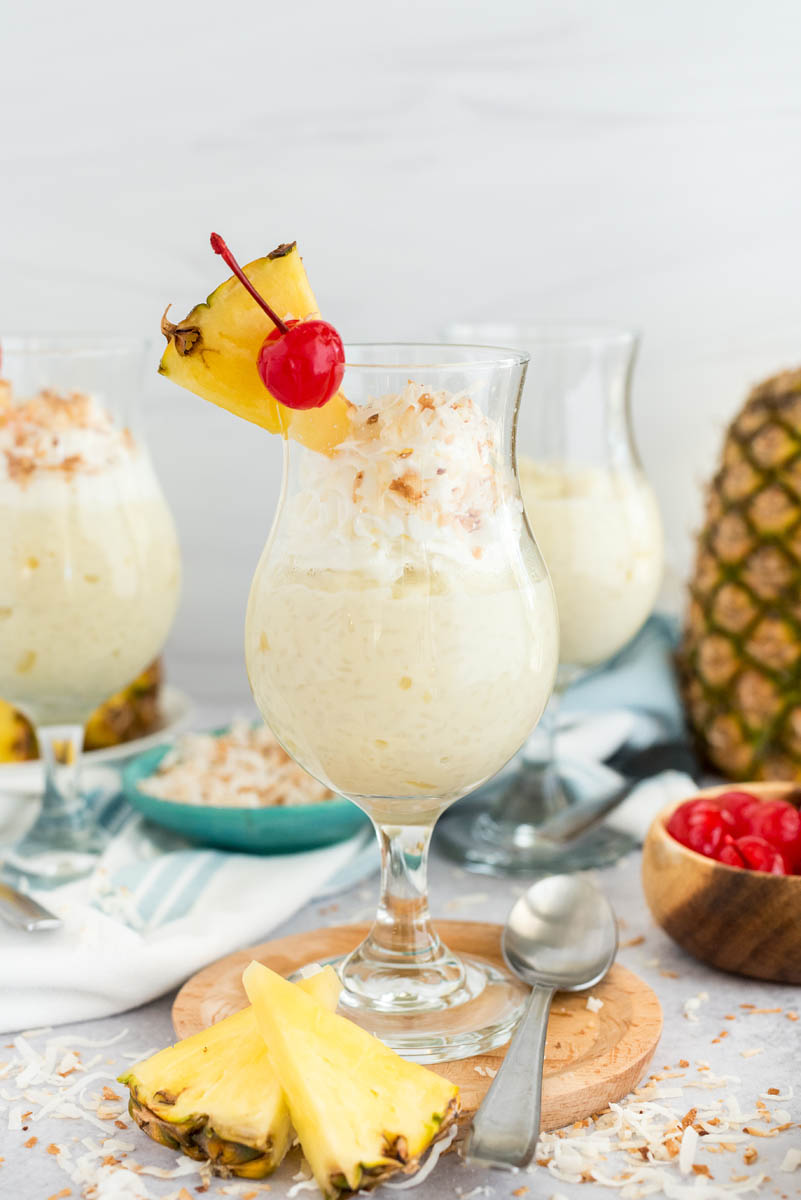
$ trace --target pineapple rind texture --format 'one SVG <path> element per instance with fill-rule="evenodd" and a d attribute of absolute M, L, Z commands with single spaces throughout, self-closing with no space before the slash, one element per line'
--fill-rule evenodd
<path fill-rule="evenodd" d="M 92 713 L 86 725 L 84 744 L 85 750 L 95 750 L 118 745 L 150 734 L 161 725 L 161 692 L 163 677 L 161 660 L 157 659 L 123 690 L 111 697 Z M 32 760 L 37 758 L 38 750 L 35 732 L 25 717 L 6 701 L 0 700 L 0 763 Z"/>
<path fill-rule="evenodd" d="M 416 1171 L 421 1155 L 450 1128 L 458 1112 L 458 1087 L 421 1065 L 407 1062 L 355 1024 L 292 992 L 292 985 L 261 964 L 251 963 L 242 976 L 273 1066 L 283 1086 L 292 1120 L 305 1156 L 323 1194 L 330 1200 L 373 1186 L 395 1173 Z"/>
<path fill-rule="evenodd" d="M 289 1113 L 281 1086 L 273 1070 L 251 1006 L 160 1052 L 133 1067 L 118 1080 L 130 1088 L 129 1113 L 150 1138 L 197 1160 L 210 1160 L 215 1174 L 259 1178 L 271 1173 L 282 1160 L 290 1144 L 292 1133 Z M 296 993 L 313 997 L 316 1004 L 334 1010 L 342 987 L 333 969 L 328 967 L 290 987 Z"/>
<path fill-rule="evenodd" d="M 310 448 L 327 452 L 346 436 L 349 426 L 347 401 L 339 392 L 320 409 L 297 411 L 284 407 L 266 390 L 257 369 L 258 356 L 264 339 L 276 327 L 235 276 L 231 276 L 208 296 L 205 302 L 195 306 L 184 320 L 175 325 L 164 318 L 161 328 L 168 340 L 158 371 L 180 386 L 265 429 L 295 439 Z M 282 319 L 319 317 L 318 307 L 295 243 L 290 243 L 244 266 L 245 274 Z"/>
<path fill-rule="evenodd" d="M 0 700 L 0 763 L 25 761 L 37 757 L 36 739 L 32 728 L 25 718 L 6 701 Z"/>
<path fill-rule="evenodd" d="M 704 529 L 700 533 L 679 664 L 689 719 L 704 757 L 732 780 L 801 779 L 801 373 L 800 369 L 776 375 L 755 387 L 727 432 L 720 468 L 709 485 Z"/>

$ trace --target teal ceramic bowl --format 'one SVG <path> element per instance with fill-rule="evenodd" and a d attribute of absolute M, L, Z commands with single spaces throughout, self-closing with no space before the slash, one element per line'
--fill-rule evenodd
<path fill-rule="evenodd" d="M 366 826 L 369 818 L 355 805 L 342 797 L 314 805 L 256 808 L 215 807 L 184 804 L 151 796 L 138 785 L 153 774 L 171 747 L 163 746 L 144 753 L 129 762 L 122 771 L 123 790 L 130 804 L 148 819 L 195 842 L 232 851 L 255 854 L 287 853 L 322 847 L 348 838 Z"/>

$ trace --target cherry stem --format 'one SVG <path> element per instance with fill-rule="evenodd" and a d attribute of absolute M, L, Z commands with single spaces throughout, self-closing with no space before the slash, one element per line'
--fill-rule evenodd
<path fill-rule="evenodd" d="M 236 260 L 222 237 L 216 233 L 211 233 L 210 240 L 212 249 L 220 255 L 252 297 L 257 302 L 277 328 L 282 335 L 288 333 L 289 328 L 257 291 Z"/>

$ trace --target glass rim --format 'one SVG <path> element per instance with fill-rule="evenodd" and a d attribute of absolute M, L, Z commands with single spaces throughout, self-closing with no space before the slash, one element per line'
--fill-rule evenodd
<path fill-rule="evenodd" d="M 421 370 L 525 366 L 531 359 L 527 351 L 497 346 L 451 343 L 403 342 L 371 342 L 351 343 L 345 342 L 345 369 L 364 370 Z M 386 361 L 365 362 L 350 358 L 350 354 L 358 354 L 367 351 L 387 351 Z M 406 356 L 397 352 L 414 351 L 430 352 L 430 360 L 419 360 L 410 355 Z"/>
<path fill-rule="evenodd" d="M 552 346 L 559 347 L 633 345 L 641 341 L 641 332 L 636 326 L 616 323 L 565 321 L 532 321 L 515 322 L 454 322 L 448 328 L 458 342 L 471 333 L 483 339 L 496 336 L 505 343 L 519 339 L 532 347 Z"/>
<path fill-rule="evenodd" d="M 0 333 L 0 369 L 4 355 L 26 355 L 32 357 L 64 357 L 87 358 L 144 353 L 150 342 L 148 337 L 119 334 L 37 334 L 27 335 L 11 334 L 7 336 Z"/>

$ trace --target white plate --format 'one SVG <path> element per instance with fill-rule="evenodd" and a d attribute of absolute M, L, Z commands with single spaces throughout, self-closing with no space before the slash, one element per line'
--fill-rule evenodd
<path fill-rule="evenodd" d="M 166 684 L 161 693 L 161 704 L 163 723 L 160 729 L 143 737 L 110 747 L 86 752 L 82 761 L 91 767 L 125 760 L 169 740 L 186 725 L 193 710 L 192 702 L 187 694 Z M 42 768 L 39 761 L 29 761 L 22 763 L 0 763 L 0 791 L 35 793 L 42 789 Z"/>

